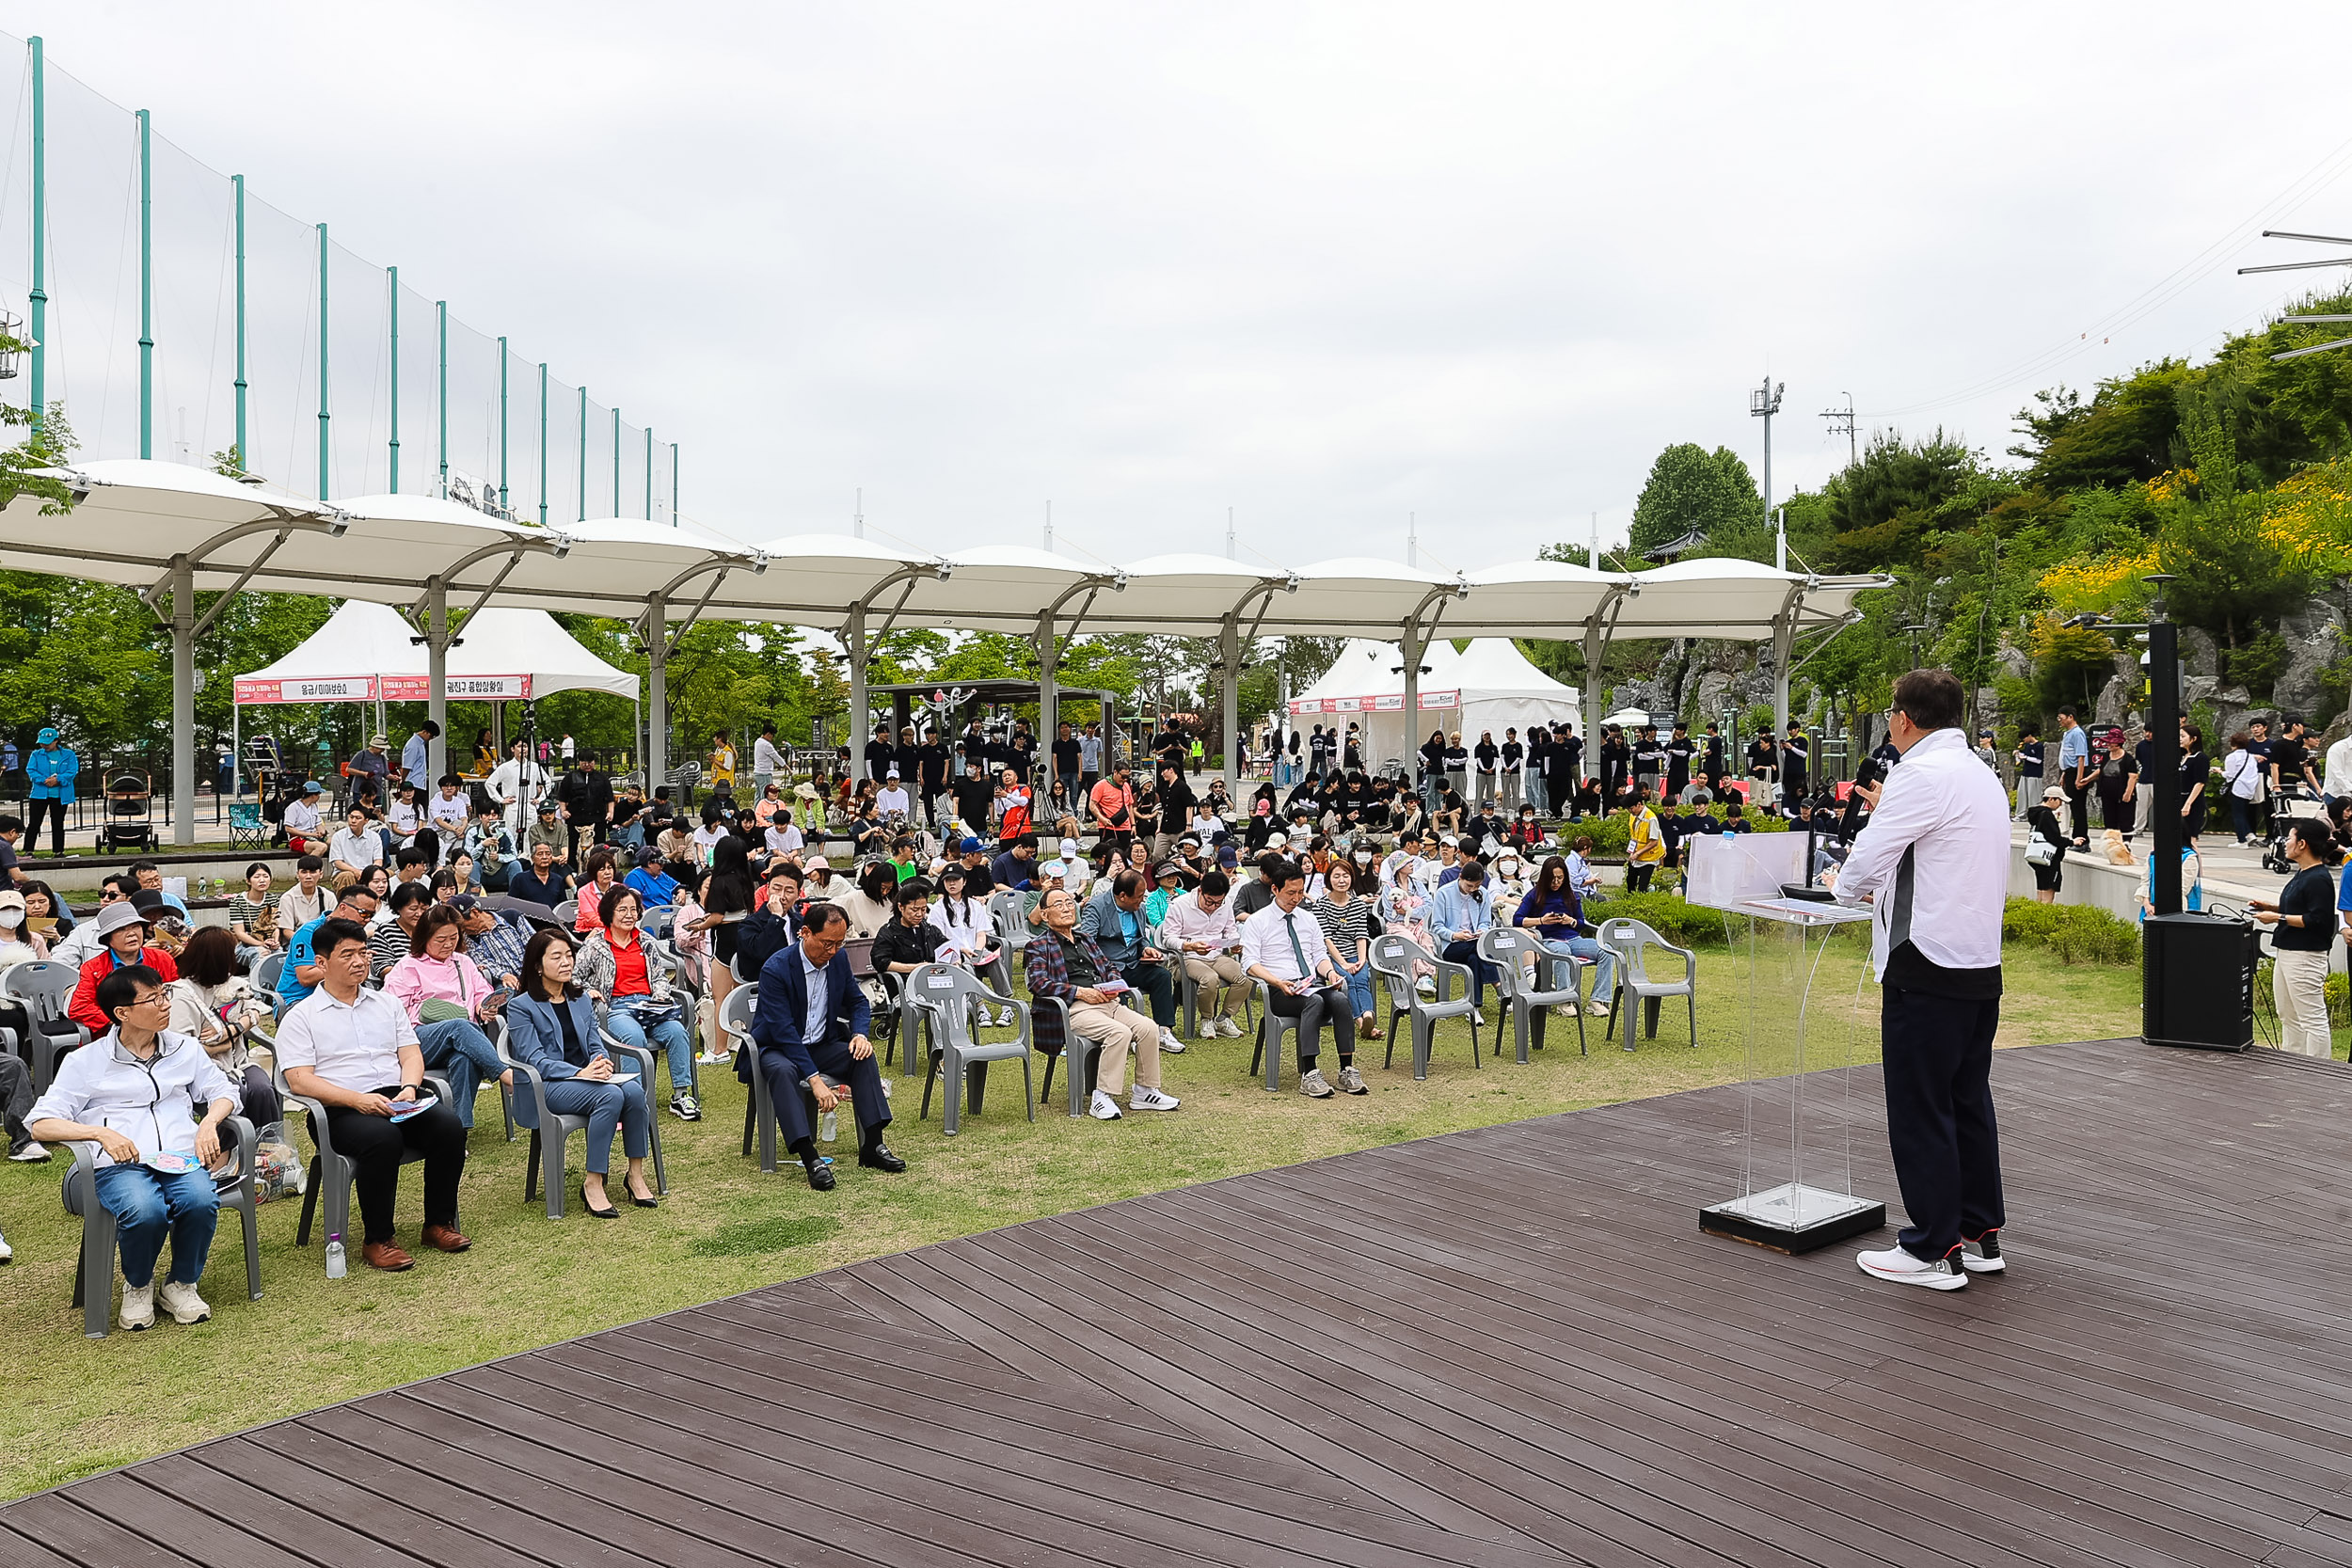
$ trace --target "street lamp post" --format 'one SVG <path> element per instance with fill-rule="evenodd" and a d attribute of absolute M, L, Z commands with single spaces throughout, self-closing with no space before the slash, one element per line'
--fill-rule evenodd
<path fill-rule="evenodd" d="M 1784 518 L 1775 524 L 1772 503 L 1771 455 L 1771 420 L 1780 408 L 1786 383 L 1775 384 L 1768 375 L 1760 387 L 1750 393 L 1750 414 L 1764 420 L 1762 476 L 1762 493 L 1768 525 L 1775 525 L 1775 564 L 1777 569 L 1787 570 L 1787 546 Z"/>

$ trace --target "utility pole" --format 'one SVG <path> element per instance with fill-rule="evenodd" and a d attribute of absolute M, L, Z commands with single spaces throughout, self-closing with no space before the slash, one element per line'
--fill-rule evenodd
<path fill-rule="evenodd" d="M 1750 415 L 1764 419 L 1762 479 L 1763 499 L 1768 523 L 1773 522 L 1771 456 L 1771 420 L 1780 408 L 1786 383 L 1775 384 L 1768 374 L 1760 387 L 1750 393 Z M 1787 546 L 1784 521 L 1775 527 L 1775 565 L 1784 572 L 1787 567 Z"/>
<path fill-rule="evenodd" d="M 1858 442 L 1852 395 L 1847 391 L 1848 403 L 1846 408 L 1825 410 L 1820 415 L 1828 423 L 1828 434 L 1833 436 L 1837 434 L 1847 434 L 1850 441 L 1850 467 L 1858 467 Z"/>

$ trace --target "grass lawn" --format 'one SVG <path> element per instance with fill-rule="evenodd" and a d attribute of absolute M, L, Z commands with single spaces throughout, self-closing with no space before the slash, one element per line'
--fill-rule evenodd
<path fill-rule="evenodd" d="M 1401 1037 L 1398 1067 L 1382 1072 L 1376 1046 L 1365 1060 L 1371 1096 L 1307 1101 L 1287 1069 L 1279 1096 L 1248 1076 L 1250 1040 L 1201 1042 L 1163 1063 L 1181 1111 L 1099 1125 L 1041 1106 L 1034 1126 L 1021 1119 L 1017 1083 L 996 1067 L 986 1110 L 952 1143 L 914 1117 L 921 1085 L 899 1080 L 892 1143 L 913 1167 L 898 1179 L 855 1168 L 850 1140 L 834 1147 L 842 1180 L 833 1195 L 812 1194 L 790 1161 L 772 1178 L 739 1155 L 744 1090 L 723 1067 L 706 1076 L 707 1120 L 692 1128 L 664 1117 L 672 1191 L 663 1207 L 600 1223 L 580 1212 L 576 1185 L 560 1224 L 521 1200 L 525 1142 L 503 1143 L 494 1097 L 484 1096 L 466 1178 L 462 1220 L 476 1246 L 462 1257 L 424 1254 L 407 1275 L 376 1275 L 354 1259 L 351 1278 L 326 1281 L 319 1246 L 294 1248 L 299 1199 L 261 1209 L 263 1301 L 245 1301 L 238 1226 L 223 1223 L 205 1277 L 213 1322 L 87 1340 L 69 1302 L 80 1230 L 57 1201 L 63 1164 L 0 1164 L 0 1212 L 17 1260 L 0 1274 L 0 1376 L 12 1392 L 0 1413 L 0 1497 L 22 1495 L 276 1418 L 823 1269 L 1081 1207 L 1375 1146 L 1740 1079 L 1747 1060 L 1738 960 L 1723 951 L 1702 954 L 1700 1049 L 1691 1050 L 1670 1011 L 1656 1041 L 1630 1054 L 1610 1043 L 1580 1058 L 1569 1021 L 1552 1020 L 1549 1048 L 1523 1069 L 1508 1060 L 1471 1069 L 1465 1024 L 1442 1028 L 1427 1082 L 1414 1084 Z M 2009 953 L 2003 1046 L 2137 1033 L 2137 969 L 2063 965 L 2042 950 Z M 1807 1065 L 1828 1067 L 1856 1012 L 1850 953 L 1832 951 L 1816 993 L 1834 995 Z M 1875 1059 L 1875 991 L 1864 992 L 1853 1059 Z M 419 1172 L 407 1170 L 401 1188 L 403 1242 L 414 1245 Z"/>

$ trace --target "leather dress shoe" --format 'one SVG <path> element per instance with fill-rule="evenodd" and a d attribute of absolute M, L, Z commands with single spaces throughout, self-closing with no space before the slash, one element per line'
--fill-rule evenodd
<path fill-rule="evenodd" d="M 829 1192 L 835 1188 L 836 1179 L 830 1164 L 804 1164 L 804 1170 L 809 1186 L 815 1191 Z"/>
<path fill-rule="evenodd" d="M 370 1267 L 389 1272 L 403 1272 L 415 1266 L 413 1258 L 394 1243 L 389 1242 L 366 1243 L 362 1248 L 363 1261 Z"/>
<path fill-rule="evenodd" d="M 440 1225 L 426 1225 L 421 1234 L 421 1242 L 425 1245 L 445 1253 L 460 1253 L 469 1249 L 470 1240 L 452 1227 Z"/>
<path fill-rule="evenodd" d="M 878 1169 L 891 1174 L 903 1173 L 907 1168 L 906 1162 L 893 1153 L 884 1144 L 878 1142 L 860 1151 L 858 1162 L 861 1166 Z"/>

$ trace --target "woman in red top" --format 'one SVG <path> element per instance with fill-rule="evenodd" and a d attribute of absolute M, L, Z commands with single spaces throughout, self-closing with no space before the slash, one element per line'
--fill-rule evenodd
<path fill-rule="evenodd" d="M 179 978 L 175 959 L 162 948 L 146 945 L 150 929 L 144 915 L 129 901 L 108 904 L 96 918 L 96 928 L 103 949 L 84 965 L 67 1010 L 70 1018 L 97 1037 L 114 1027 L 114 1021 L 99 1008 L 94 996 L 99 983 L 119 967 L 143 964 L 155 971 L 167 983 Z"/>
<path fill-rule="evenodd" d="M 641 927 L 642 900 L 635 890 L 618 883 L 604 895 L 600 912 L 602 928 L 580 948 L 574 975 L 596 1005 L 608 1031 L 627 1046 L 651 1046 L 669 1060 L 672 1083 L 671 1112 L 686 1121 L 699 1120 L 702 1113 L 692 1090 L 692 1046 L 684 1017 L 685 998 L 672 990 L 659 961 L 650 964 Z"/>

